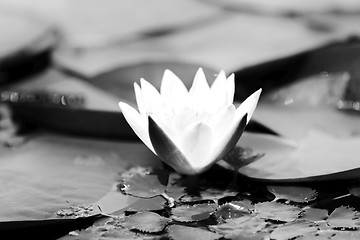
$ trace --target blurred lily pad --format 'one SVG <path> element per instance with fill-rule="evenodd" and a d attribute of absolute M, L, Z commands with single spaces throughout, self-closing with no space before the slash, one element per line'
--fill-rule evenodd
<path fill-rule="evenodd" d="M 296 142 L 286 138 L 261 134 L 253 134 L 245 133 L 238 143 L 239 146 L 248 147 L 254 150 L 266 154 L 261 159 L 241 168 L 240 173 L 257 180 L 276 182 L 307 182 L 331 180 L 341 180 L 358 179 L 360 172 L 360 165 L 357 150 L 360 143 L 360 138 L 355 136 L 341 138 L 319 130 L 311 130 L 305 137 Z"/>

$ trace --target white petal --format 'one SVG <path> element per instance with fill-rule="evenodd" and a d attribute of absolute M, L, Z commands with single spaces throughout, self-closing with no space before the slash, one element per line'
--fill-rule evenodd
<path fill-rule="evenodd" d="M 236 113 L 236 118 L 239 119 L 247 113 L 248 115 L 247 119 L 247 123 L 249 122 L 254 112 L 261 94 L 262 89 L 259 89 L 250 96 L 237 108 Z"/>
<path fill-rule="evenodd" d="M 142 141 L 148 148 L 156 154 L 154 149 L 151 143 L 150 138 L 148 132 L 148 126 L 147 119 L 143 120 L 145 119 L 133 108 L 129 105 L 123 102 L 119 102 L 119 106 L 126 120 L 135 133 Z"/>
<path fill-rule="evenodd" d="M 227 91 L 227 79 L 224 71 L 221 71 L 218 75 L 214 81 L 214 82 L 211 87 L 211 97 L 209 100 L 211 108 L 206 109 L 210 112 L 214 113 L 218 111 L 222 108 L 228 105 L 228 99 L 229 99 Z"/>
<path fill-rule="evenodd" d="M 223 157 L 223 155 L 227 153 L 227 151 L 233 147 L 239 139 L 246 125 L 248 124 L 255 109 L 261 93 L 261 89 L 259 89 L 250 96 L 236 109 L 233 123 L 229 125 L 227 129 L 223 131 L 222 137 L 217 137 L 218 141 L 217 140 L 218 144 L 212 148 L 209 158 L 219 157 Z M 246 116 L 246 119 L 243 118 Z"/>
<path fill-rule="evenodd" d="M 164 102 L 165 102 L 169 105 L 177 112 L 183 108 L 187 102 L 188 98 L 188 91 L 186 87 L 179 77 L 175 75 L 172 71 L 168 70 L 165 70 L 162 81 L 161 86 L 160 92 L 163 98 Z"/>
<path fill-rule="evenodd" d="M 191 109 L 187 108 L 184 108 L 176 115 L 173 126 L 174 129 L 177 129 L 178 132 L 183 133 L 184 129 L 185 129 L 191 125 L 196 123 L 198 122 L 202 122 L 206 124 L 211 125 L 211 121 L 212 122 L 214 117 L 213 114 L 211 114 L 207 112 L 203 112 L 199 113 L 195 112 Z"/>
<path fill-rule="evenodd" d="M 176 116 L 174 122 L 174 129 L 175 129 L 182 132 L 183 130 L 184 129 L 195 122 L 198 121 L 198 117 L 197 119 L 193 111 L 193 110 L 186 107 L 187 108 L 183 108 Z"/>
<path fill-rule="evenodd" d="M 246 126 L 246 120 L 247 122 L 246 115 L 241 118 L 239 119 L 235 119 L 231 125 L 225 130 L 223 132 L 221 137 L 217 137 L 216 140 L 216 144 L 214 144 L 208 156 L 209 159 L 213 159 L 218 160 L 226 155 L 236 144 L 240 138 Z"/>
<path fill-rule="evenodd" d="M 149 116 L 153 119 L 160 128 L 171 138 L 173 142 L 177 144 L 179 142 L 179 138 L 181 131 L 177 131 L 179 130 L 181 130 L 174 127 L 174 119 L 171 118 L 166 115 L 160 115 L 150 114 Z"/>
<path fill-rule="evenodd" d="M 186 174 L 190 175 L 199 173 L 195 169 L 190 165 L 188 160 L 178 147 L 160 126 L 149 116 L 149 133 L 152 144 L 156 152 L 160 159 L 181 174 Z"/>
<path fill-rule="evenodd" d="M 235 76 L 236 75 L 232 74 L 227 78 L 226 82 L 227 94 L 228 100 L 227 98 L 228 104 L 232 104 L 234 99 L 235 89 Z"/>
<path fill-rule="evenodd" d="M 195 111 L 205 111 L 208 104 L 209 104 L 210 88 L 207 82 L 206 77 L 204 73 L 202 68 L 199 68 L 199 69 L 196 73 L 193 83 L 189 91 L 189 93 L 191 100 L 191 108 L 192 106 Z"/>
<path fill-rule="evenodd" d="M 160 94 L 159 93 L 156 88 L 147 81 L 146 80 L 142 78 L 140 81 L 142 94 L 144 103 L 145 103 L 146 109 L 149 114 L 161 114 L 163 113 L 162 109 L 162 105 L 163 101 Z"/>
<path fill-rule="evenodd" d="M 212 90 L 215 91 L 218 89 L 223 89 L 223 88 L 225 85 L 226 79 L 226 75 L 224 71 L 222 69 L 222 72 L 221 70 L 215 79 L 211 87 Z"/>
<path fill-rule="evenodd" d="M 209 151 L 212 147 L 213 135 L 210 127 L 203 123 L 196 123 L 186 129 L 186 130 L 181 138 L 181 148 L 180 146 L 181 151 L 185 156 L 191 166 L 195 169 L 199 170 L 206 167 L 211 164 L 214 159 L 208 159 L 207 156 L 209 153 Z"/>
<path fill-rule="evenodd" d="M 224 132 L 227 129 L 233 124 L 235 116 L 236 109 L 234 105 L 232 104 L 222 109 L 215 115 L 214 115 L 211 123 L 211 127 L 213 130 L 215 140 L 216 139 L 218 139 Z"/>
<path fill-rule="evenodd" d="M 141 92 L 143 97 L 144 103 L 146 106 L 146 112 L 145 116 L 147 120 L 148 115 L 151 115 L 152 117 L 171 137 L 175 139 L 177 138 L 177 134 L 174 130 L 172 126 L 176 115 L 170 105 L 166 102 L 164 100 L 155 87 L 145 80 L 141 79 L 140 81 L 141 85 Z"/>
<path fill-rule="evenodd" d="M 145 103 L 143 98 L 141 89 L 139 85 L 135 82 L 134 85 L 135 95 L 138 108 L 138 109 L 140 113 L 143 117 L 146 117 L 146 112 L 147 112 Z"/>

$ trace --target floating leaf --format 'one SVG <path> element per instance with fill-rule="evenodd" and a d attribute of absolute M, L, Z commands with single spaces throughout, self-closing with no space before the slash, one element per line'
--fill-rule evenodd
<path fill-rule="evenodd" d="M 151 199 L 145 198 L 137 198 L 138 200 L 133 203 L 129 204 L 126 208 L 121 209 L 121 211 L 130 211 L 134 212 L 145 211 L 153 211 L 162 210 L 166 201 L 161 197 L 157 196 L 158 197 L 150 198 Z"/>
<path fill-rule="evenodd" d="M 264 203 L 259 203 L 255 204 L 255 208 L 261 218 L 269 219 L 277 221 L 289 222 L 297 219 L 301 211 L 299 207 L 291 205 L 274 202 L 262 202 Z"/>
<path fill-rule="evenodd" d="M 267 239 L 266 236 L 268 236 L 268 233 L 261 233 L 263 232 L 257 233 L 249 233 L 245 232 L 242 230 L 238 230 L 227 234 L 225 236 L 226 239 L 233 239 L 238 240 L 236 239 L 245 240 L 262 240 Z"/>
<path fill-rule="evenodd" d="M 294 239 L 294 238 L 308 234 L 314 233 L 318 232 L 316 226 L 312 223 L 307 222 L 303 221 L 305 222 L 297 222 L 283 225 L 279 227 L 275 228 L 275 229 L 270 235 L 270 239 L 279 240 L 285 240 Z"/>
<path fill-rule="evenodd" d="M 326 236 L 320 235 L 317 233 L 313 233 L 309 234 L 304 234 L 304 235 L 297 238 L 295 239 L 298 240 L 330 240 L 332 239 L 331 236 Z"/>
<path fill-rule="evenodd" d="M 181 176 L 176 173 L 172 173 L 169 175 L 169 179 L 168 184 L 166 188 L 166 193 L 175 200 L 177 201 L 178 200 L 185 195 L 186 195 L 186 187 L 179 184 L 180 180 L 181 180 Z"/>
<path fill-rule="evenodd" d="M 301 218 L 308 221 L 316 222 L 325 220 L 328 216 L 328 211 L 323 209 L 313 208 L 306 208 L 302 213 L 302 214 Z"/>
<path fill-rule="evenodd" d="M 187 203 L 181 202 L 175 202 L 175 207 L 168 207 L 163 197 L 165 193 L 172 193 L 178 198 L 185 192 L 183 186 L 184 177 L 173 172 L 165 189 L 163 183 L 161 196 L 146 198 L 141 198 L 123 194 L 115 189 L 120 198 L 112 198 L 107 205 L 116 204 L 123 206 L 119 212 L 105 211 L 122 216 L 110 218 L 115 220 L 104 225 L 108 218 L 97 221 L 90 229 L 74 232 L 74 235 L 66 237 L 73 240 L 98 239 L 133 239 L 156 238 L 156 239 L 180 237 L 188 238 L 188 234 L 193 234 L 190 239 L 199 239 L 198 232 L 185 232 L 178 235 L 172 235 L 163 229 L 171 229 L 170 225 L 182 225 L 191 226 L 207 233 L 216 232 L 221 239 L 245 239 L 249 240 L 272 239 L 289 239 L 293 240 L 308 239 L 316 240 L 331 239 L 359 239 L 360 225 L 360 215 L 356 210 L 360 210 L 356 196 L 359 190 L 355 186 L 350 190 L 345 182 L 340 182 L 330 186 L 326 183 L 316 184 L 316 188 L 321 195 L 321 200 L 307 204 L 303 201 L 308 194 L 298 194 L 302 191 L 292 191 L 298 186 L 283 188 L 269 185 L 269 190 L 277 194 L 276 199 L 280 198 L 292 201 L 276 201 L 262 202 L 269 198 L 269 193 L 264 187 L 265 183 L 242 177 L 241 193 L 229 187 L 229 172 L 219 168 L 214 168 L 207 174 L 202 175 L 197 186 L 202 197 L 198 198 L 185 196 L 179 200 L 204 200 L 206 201 Z M 156 172 L 149 168 L 137 168 L 122 174 L 123 180 L 136 184 L 135 179 L 140 176 L 142 185 L 146 185 L 144 178 L 155 176 Z M 76 217 L 75 213 L 84 214 L 91 213 L 90 205 L 77 208 L 63 209 L 57 214 L 67 218 Z M 343 207 L 334 210 L 329 217 L 328 210 L 342 205 L 349 205 L 355 208 Z M 316 192 L 310 188 L 301 188 L 307 193 Z M 93 204 L 94 210 L 98 210 L 98 205 L 102 208 L 105 204 Z M 123 212 L 130 213 L 138 212 L 139 213 L 125 217 Z M 166 214 L 167 218 L 153 212 Z M 320 209 L 321 205 L 327 208 Z M 349 194 L 347 190 L 354 192 Z M 316 231 L 313 230 L 316 224 Z M 232 199 L 242 199 L 236 201 Z M 219 174 L 215 171 L 219 170 Z"/>
<path fill-rule="evenodd" d="M 318 232 L 312 234 L 308 234 L 298 238 L 295 239 L 297 240 L 356 240 L 360 239 L 360 231 L 347 231 L 331 230 L 327 230 L 325 231 L 316 231 Z"/>
<path fill-rule="evenodd" d="M 329 225 L 333 228 L 337 228 L 344 229 L 344 228 L 351 229 L 359 228 L 360 227 L 359 222 L 360 224 L 359 216 L 360 216 L 359 212 L 358 212 L 352 208 L 343 206 L 342 206 L 335 209 L 326 220 Z"/>
<path fill-rule="evenodd" d="M 331 240 L 342 240 L 346 239 L 347 240 L 356 240 L 360 239 L 360 231 L 333 231 L 333 236 L 332 234 Z"/>
<path fill-rule="evenodd" d="M 250 212 L 254 211 L 255 209 L 255 208 L 251 201 L 247 199 L 242 199 L 244 200 L 233 201 L 231 202 L 232 204 L 237 206 L 241 208 L 242 209 L 246 209 Z"/>
<path fill-rule="evenodd" d="M 254 208 L 251 204 L 251 203 L 244 201 L 245 202 L 239 201 L 232 201 L 234 202 L 227 203 L 219 207 L 215 214 L 216 217 L 221 217 L 222 219 L 226 219 L 237 218 L 241 217 L 245 215 L 249 215 Z"/>
<path fill-rule="evenodd" d="M 158 214 L 151 212 L 138 212 L 138 213 L 125 217 L 123 223 L 122 221 L 122 226 L 131 229 L 139 230 L 139 231 L 151 233 L 159 232 L 163 230 L 170 220 L 167 218 L 163 217 Z"/>
<path fill-rule="evenodd" d="M 225 223 L 220 224 L 211 226 L 211 229 L 219 233 L 224 234 L 226 238 L 231 238 L 239 239 L 236 237 L 240 236 L 245 237 L 245 235 L 249 237 L 256 233 L 258 233 L 264 229 L 268 224 L 265 220 L 257 217 L 253 217 L 249 215 L 234 219 L 229 219 L 225 220 Z"/>
<path fill-rule="evenodd" d="M 71 206 L 67 208 L 58 210 L 56 213 L 56 216 L 60 217 L 71 218 L 88 217 L 97 214 L 101 213 L 100 209 L 96 206 L 92 205 L 81 205 L 77 206 Z"/>
<path fill-rule="evenodd" d="M 252 148 L 236 146 L 222 159 L 230 165 L 235 169 L 239 169 L 240 168 L 256 161 L 265 155 L 264 153 L 256 153 Z"/>
<path fill-rule="evenodd" d="M 69 240 L 71 239 L 76 240 L 89 240 L 89 239 L 93 240 L 98 239 L 105 240 L 119 240 L 123 239 L 132 240 L 139 240 L 144 239 L 135 232 L 121 226 L 120 222 L 122 221 L 120 217 L 115 218 L 111 218 L 100 225 L 99 222 L 88 228 L 80 231 L 78 236 L 72 237 L 69 235 L 63 238 Z"/>
<path fill-rule="evenodd" d="M 209 218 L 212 213 L 216 210 L 217 206 L 216 204 L 198 204 L 194 205 L 186 205 L 178 206 L 174 208 L 171 209 L 172 214 L 172 218 L 177 221 L 184 222 L 191 222 L 204 220 Z"/>
<path fill-rule="evenodd" d="M 321 180 L 356 179 L 359 175 L 359 159 L 358 154 L 351 154 L 359 148 L 360 141 L 359 137 L 350 136 L 350 131 L 351 126 L 345 126 L 348 125 L 358 123 L 356 117 L 352 120 L 344 118 L 344 122 L 339 120 L 342 130 L 336 129 L 332 126 L 329 132 L 314 128 L 310 130 L 297 142 L 279 137 L 271 137 L 260 135 L 247 135 L 241 139 L 243 144 L 257 150 L 265 152 L 265 156 L 260 160 L 253 164 L 241 168 L 240 172 L 251 178 L 292 182 L 307 181 L 309 182 Z M 341 117 L 332 111 L 330 116 L 330 111 L 326 109 L 318 109 L 317 116 L 326 115 L 320 123 L 324 124 L 328 117 Z M 309 121 L 315 120 L 311 114 L 315 114 L 315 110 L 305 118 L 301 117 L 302 120 Z M 286 116 L 291 118 L 292 113 L 281 113 L 282 118 Z M 344 137 L 337 136 L 342 133 Z M 339 134 L 333 134 L 336 130 Z"/>
<path fill-rule="evenodd" d="M 153 171 L 149 172 L 135 172 L 126 176 L 122 178 L 122 184 L 120 184 L 120 190 L 127 194 L 138 197 L 145 198 L 150 198 L 164 194 L 165 192 L 168 180 L 168 176 L 169 176 L 167 171 L 158 169 L 154 169 Z"/>
<path fill-rule="evenodd" d="M 83 238 L 86 239 L 105 239 L 109 240 L 116 239 L 135 239 L 133 240 L 139 239 L 143 239 L 134 232 L 129 229 L 122 226 L 121 219 L 123 218 L 112 218 L 112 219 L 108 221 L 102 226 L 95 226 L 94 228 L 95 236 L 100 234 L 101 235 L 97 238 Z"/>
<path fill-rule="evenodd" d="M 104 232 L 103 231 L 99 238 L 88 238 L 86 239 L 90 239 L 113 240 L 143 240 L 144 238 L 129 230 L 125 231 L 126 230 L 120 231 L 117 229 L 112 229 Z"/>
<path fill-rule="evenodd" d="M 306 203 L 315 200 L 317 196 L 317 191 L 313 189 L 305 187 L 291 186 L 267 186 L 268 191 L 275 195 L 275 200 L 280 199 L 289 200 L 293 202 L 300 203 Z"/>
<path fill-rule="evenodd" d="M 167 231 L 170 238 L 174 240 L 187 240 L 191 239 L 202 240 L 215 240 L 220 238 L 223 237 L 222 235 L 215 233 L 199 228 L 190 227 L 177 225 L 172 225 L 167 227 Z"/>

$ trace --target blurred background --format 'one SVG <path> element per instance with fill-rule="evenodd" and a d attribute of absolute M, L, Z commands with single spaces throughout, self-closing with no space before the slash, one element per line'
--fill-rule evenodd
<path fill-rule="evenodd" d="M 0 79 L 2 91 L 6 90 L 2 101 L 14 101 L 10 99 L 14 89 L 26 93 L 21 99 L 30 98 L 27 93 L 41 90 L 48 91 L 45 96 L 40 96 L 43 101 L 74 108 L 70 102 L 81 103 L 87 109 L 99 111 L 118 112 L 117 101 L 122 100 L 134 102 L 132 83 L 143 77 L 158 86 L 164 69 L 169 68 L 189 82 L 198 67 L 203 67 L 210 76 L 222 69 L 228 73 L 235 72 L 237 77 L 236 99 L 239 101 L 261 86 L 267 94 L 267 101 L 277 101 L 284 105 L 298 101 L 307 105 L 323 103 L 329 94 L 342 96 L 348 83 L 357 73 L 353 74 L 359 64 L 360 2 L 353 0 L 321 0 L 317 1 L 303 0 L 290 1 L 282 0 L 265 1 L 235 0 L 185 0 L 181 1 L 169 0 L 31 0 L 0 0 Z M 63 126 L 57 123 L 59 118 L 76 122 L 76 116 L 68 116 L 63 110 L 60 115 L 56 112 L 42 116 L 43 109 L 32 109 L 31 114 L 21 107 L 20 117 L 44 125 L 53 125 L 65 129 L 79 129 L 79 126 Z M 294 89 L 272 93 L 274 87 L 282 86 L 284 82 L 291 82 L 294 77 L 304 79 L 310 76 L 315 78 Z M 283 62 L 265 65 L 279 59 L 286 59 Z M 301 61 L 290 58 L 300 53 Z M 331 70 L 341 75 L 334 80 Z M 309 90 L 310 83 L 314 94 L 303 94 Z M 339 94 L 333 86 L 342 88 Z M 359 85 L 351 83 L 353 89 Z M 346 76 L 348 70 L 353 73 Z M 81 112 L 81 117 L 88 113 Z M 306 61 L 302 55 L 305 51 Z M 348 95 L 358 95 L 352 92 Z"/>
<path fill-rule="evenodd" d="M 59 61 L 74 66 L 88 75 L 111 67 L 146 60 L 168 59 L 192 62 L 217 69 L 233 71 L 245 66 L 285 56 L 336 40 L 346 39 L 347 37 L 359 34 L 360 2 L 353 0 L 288 1 L 282 0 L 265 1 L 233 0 L 220 1 L 210 0 L 185 0 L 180 2 L 173 0 L 155 0 L 151 1 L 139 0 L 103 0 L 0 0 L 1 21 L 4 25 L 1 41 L 9 42 L 12 37 L 12 44 L 22 44 L 17 42 L 30 40 L 44 28 L 51 28 L 59 33 L 60 47 L 55 51 Z M 21 25 L 21 20 L 26 25 L 38 21 L 38 27 Z M 2 42 L 0 54 L 9 48 Z"/>

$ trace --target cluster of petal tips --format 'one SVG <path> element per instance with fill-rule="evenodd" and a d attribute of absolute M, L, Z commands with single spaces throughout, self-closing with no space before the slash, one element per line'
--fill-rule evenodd
<path fill-rule="evenodd" d="M 235 89 L 234 74 L 227 77 L 224 71 L 220 72 L 210 87 L 201 67 L 195 75 L 192 85 L 189 90 L 178 76 L 169 70 L 165 70 L 160 87 L 160 92 L 146 80 L 141 79 L 140 84 L 134 83 L 136 100 L 138 111 L 126 103 L 120 101 L 119 105 L 126 120 L 136 134 L 151 151 L 180 174 L 193 175 L 201 173 L 220 160 L 235 146 L 251 118 L 259 100 L 261 89 L 257 90 L 236 108 L 233 102 Z"/>

